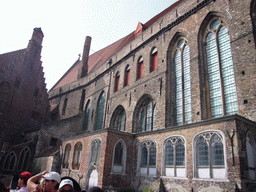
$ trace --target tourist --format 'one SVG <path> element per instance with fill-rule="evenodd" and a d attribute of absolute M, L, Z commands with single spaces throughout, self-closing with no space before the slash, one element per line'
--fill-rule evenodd
<path fill-rule="evenodd" d="M 73 192 L 74 190 L 74 186 L 72 180 L 68 179 L 63 179 L 65 180 L 62 180 L 59 186 L 59 192 Z"/>
<path fill-rule="evenodd" d="M 33 176 L 28 180 L 27 187 L 29 191 L 30 192 L 55 192 L 59 189 L 58 188 L 61 178 L 59 174 L 59 173 L 53 171 L 53 172 L 44 171 L 44 172 L 38 174 Z M 45 180 L 42 187 L 40 184 L 36 184 L 36 181 L 37 183 L 39 179 L 44 178 Z"/>
<path fill-rule="evenodd" d="M 22 172 L 19 176 L 18 185 L 19 189 L 18 192 L 28 192 L 27 185 L 27 181 L 30 180 L 28 179 L 32 177 L 32 174 L 30 172 L 24 171 L 26 172 Z"/>

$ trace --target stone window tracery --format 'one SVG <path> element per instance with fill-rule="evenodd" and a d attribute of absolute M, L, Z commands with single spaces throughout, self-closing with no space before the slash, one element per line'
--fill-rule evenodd
<path fill-rule="evenodd" d="M 126 146 L 123 140 L 121 140 L 117 142 L 114 148 L 113 162 L 112 171 L 113 174 L 125 174 L 126 155 Z"/>
<path fill-rule="evenodd" d="M 180 177 L 186 177 L 185 162 L 185 142 L 183 138 L 179 136 L 173 136 L 169 138 L 164 142 L 164 174 L 165 176 Z"/>
<path fill-rule="evenodd" d="M 13 153 L 15 152 L 10 152 L 12 153 L 9 153 L 6 157 L 3 167 L 4 170 L 14 170 L 16 163 L 17 159 L 15 154 Z"/>
<path fill-rule="evenodd" d="M 215 131 L 211 131 L 207 132 L 204 132 L 197 135 L 194 139 L 194 143 L 195 155 L 194 153 L 195 165 L 196 169 L 195 172 L 195 176 L 199 178 L 207 178 L 222 179 L 226 178 L 226 174 L 224 152 L 224 139 L 220 133 Z"/>
<path fill-rule="evenodd" d="M 142 175 L 152 176 L 156 176 L 156 171 L 157 173 L 156 166 L 156 146 L 155 142 L 150 140 L 147 140 L 140 143 L 139 157 L 140 155 L 139 162 L 139 174 Z"/>

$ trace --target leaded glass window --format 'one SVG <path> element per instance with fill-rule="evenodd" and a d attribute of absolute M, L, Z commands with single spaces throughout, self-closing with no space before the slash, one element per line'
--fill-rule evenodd
<path fill-rule="evenodd" d="M 78 144 L 77 142 L 74 148 L 73 160 L 72 164 L 72 168 L 78 170 L 80 166 L 82 151 L 82 144 L 80 141 Z"/>
<path fill-rule="evenodd" d="M 156 144 L 152 141 L 147 140 L 147 141 L 142 142 L 140 146 L 140 174 L 145 175 L 155 175 L 156 173 Z"/>
<path fill-rule="evenodd" d="M 155 128 L 156 115 L 155 102 L 154 104 L 153 100 L 147 100 L 147 102 L 142 105 L 140 111 L 140 130 L 141 132 L 154 130 Z"/>
<path fill-rule="evenodd" d="M 69 144 L 67 144 L 65 148 L 64 156 L 63 161 L 62 167 L 64 168 L 68 168 L 69 166 L 69 162 L 71 150 L 71 145 Z"/>
<path fill-rule="evenodd" d="M 96 115 L 95 130 L 98 130 L 103 128 L 104 113 L 105 103 L 105 94 L 103 91 L 99 98 L 97 105 Z"/>
<path fill-rule="evenodd" d="M 165 141 L 164 146 L 164 165 L 165 163 L 164 171 L 165 171 L 164 175 L 168 176 L 179 177 L 185 177 L 185 142 L 183 138 L 178 136 L 172 136 Z"/>
<path fill-rule="evenodd" d="M 179 125 L 184 124 L 191 123 L 191 92 L 190 71 L 190 52 L 189 47 L 184 39 L 180 39 L 177 43 L 176 50 L 174 54 L 175 84 L 175 125 Z"/>
<path fill-rule="evenodd" d="M 82 125 L 82 130 L 88 130 L 89 121 L 90 119 L 89 120 L 90 114 L 90 110 L 91 106 L 90 103 L 90 99 L 87 103 L 84 114 Z"/>
<path fill-rule="evenodd" d="M 125 174 L 126 158 L 126 146 L 123 140 L 119 140 L 116 144 L 114 148 L 114 154 L 113 158 L 112 173 L 115 174 Z"/>
<path fill-rule="evenodd" d="M 3 169 L 8 170 L 14 170 L 16 162 L 16 155 L 12 152 L 8 154 L 5 160 L 4 164 Z"/>
<path fill-rule="evenodd" d="M 215 118 L 220 117 L 224 115 L 229 115 L 233 114 L 238 113 L 238 109 L 236 91 L 235 80 L 231 50 L 230 41 L 228 30 L 220 19 L 214 19 L 210 24 L 208 28 L 209 32 L 206 37 L 206 50 L 207 60 L 208 74 L 209 88 L 210 104 L 210 108 L 211 118 Z"/>
<path fill-rule="evenodd" d="M 246 138 L 246 144 L 247 160 L 249 172 L 249 178 L 253 180 L 256 180 L 256 146 L 255 141 L 251 133 L 249 132 L 248 131 Z"/>
<path fill-rule="evenodd" d="M 18 168 L 16 169 L 21 170 L 22 170 L 22 171 L 27 169 L 28 164 L 30 155 L 29 154 L 29 150 L 30 149 L 27 148 L 23 149 L 19 157 Z"/>
<path fill-rule="evenodd" d="M 196 161 L 197 173 L 197 177 L 202 178 L 225 178 L 225 167 L 224 156 L 223 137 L 217 132 L 207 132 L 199 134 L 195 139 L 196 151 Z"/>
<path fill-rule="evenodd" d="M 124 109 L 121 110 L 123 111 L 120 111 L 116 117 L 115 121 L 115 125 L 114 125 L 116 130 L 124 131 L 125 130 L 125 126 L 126 118 Z"/>
<path fill-rule="evenodd" d="M 121 142 L 120 142 L 116 145 L 115 149 L 114 160 L 114 165 L 122 165 L 123 151 L 123 147 Z"/>

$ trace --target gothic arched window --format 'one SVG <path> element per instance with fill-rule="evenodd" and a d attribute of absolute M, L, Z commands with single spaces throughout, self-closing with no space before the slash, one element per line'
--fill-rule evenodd
<path fill-rule="evenodd" d="M 90 153 L 90 157 L 88 158 L 90 159 L 89 164 L 91 166 L 97 165 L 98 167 L 99 163 L 101 150 L 101 140 L 99 139 L 94 139 L 91 143 Z"/>
<path fill-rule="evenodd" d="M 114 92 L 117 92 L 119 89 L 120 78 L 120 74 L 118 71 L 115 76 L 115 83 L 114 88 Z"/>
<path fill-rule="evenodd" d="M 204 41 L 205 46 L 204 48 L 206 57 L 205 59 L 207 68 L 206 69 L 207 73 L 206 80 L 209 83 L 206 83 L 207 96 L 204 98 L 208 98 L 209 101 L 205 102 L 208 107 L 208 118 L 215 118 L 220 117 L 226 115 L 230 115 L 238 113 L 238 108 L 236 90 L 235 78 L 233 66 L 232 54 L 229 35 L 228 30 L 223 21 L 219 18 L 214 17 L 207 26 L 206 31 L 206 35 Z"/>
<path fill-rule="evenodd" d="M 221 179 L 226 178 L 225 169 L 224 147 L 223 145 L 224 139 L 220 133 L 214 131 L 212 132 L 208 131 L 210 132 L 205 132 L 197 135 L 194 139 L 194 144 L 195 154 L 194 153 L 196 168 L 195 172 L 196 174 L 195 176 L 199 178 L 217 178 Z"/>
<path fill-rule="evenodd" d="M 29 150 L 30 149 L 26 148 L 25 149 L 24 148 L 20 154 L 19 158 L 18 167 L 17 169 L 19 170 L 23 170 L 22 171 L 27 169 L 28 163 L 29 163 L 29 159 L 30 155 Z"/>
<path fill-rule="evenodd" d="M 73 158 L 72 164 L 72 168 L 78 170 L 80 166 L 82 151 L 82 144 L 83 143 L 79 142 L 75 144 Z"/>
<path fill-rule="evenodd" d="M 12 153 L 9 153 L 6 157 L 3 167 L 3 169 L 8 170 L 14 170 L 16 163 L 17 159 L 15 154 L 13 153 L 15 152 L 10 152 Z"/>
<path fill-rule="evenodd" d="M 67 144 L 65 148 L 64 156 L 63 161 L 62 167 L 64 168 L 68 168 L 69 166 L 69 162 L 71 150 L 71 145 L 69 144 Z"/>
<path fill-rule="evenodd" d="M 255 141 L 251 133 L 249 132 L 248 131 L 246 138 L 246 144 L 247 160 L 248 164 L 249 174 L 250 179 L 255 180 L 256 180 L 256 146 Z"/>
<path fill-rule="evenodd" d="M 97 104 L 96 115 L 96 119 L 95 126 L 94 130 L 98 130 L 103 128 L 104 113 L 105 103 L 105 94 L 103 91 L 100 96 Z"/>
<path fill-rule="evenodd" d="M 112 169 L 112 173 L 120 174 L 124 174 L 125 172 L 126 156 L 126 147 L 125 143 L 121 140 L 117 142 L 114 149 L 113 164 Z"/>
<path fill-rule="evenodd" d="M 186 41 L 182 38 L 177 41 L 176 48 L 176 50 L 174 54 L 174 64 L 175 86 L 175 108 L 174 106 L 175 112 L 175 125 L 179 125 L 184 124 L 191 123 L 191 93 L 190 72 L 190 51 Z"/>
<path fill-rule="evenodd" d="M 90 115 L 90 108 L 91 110 L 90 100 L 88 100 L 88 101 L 85 108 L 83 120 L 82 125 L 82 130 L 88 130 L 88 128 L 90 117 L 89 119 Z"/>
<path fill-rule="evenodd" d="M 140 151 L 139 149 L 140 154 L 139 168 L 139 173 L 140 175 L 155 176 L 157 171 L 156 166 L 156 146 L 155 142 L 148 140 L 144 141 L 140 144 Z"/>
<path fill-rule="evenodd" d="M 185 162 L 185 142 L 183 138 L 178 136 L 172 136 L 165 141 L 164 146 L 164 174 L 165 176 L 180 177 L 186 177 Z"/>
<path fill-rule="evenodd" d="M 156 111 L 155 102 L 153 100 L 149 99 L 148 99 L 141 105 L 139 114 L 140 124 L 140 132 L 150 131 L 155 129 L 156 115 Z"/>

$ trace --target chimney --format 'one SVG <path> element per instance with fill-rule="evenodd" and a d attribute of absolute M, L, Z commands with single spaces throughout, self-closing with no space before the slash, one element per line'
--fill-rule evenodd
<path fill-rule="evenodd" d="M 86 76 L 88 72 L 88 64 L 89 54 L 91 41 L 91 37 L 90 36 L 86 36 L 84 46 L 82 58 L 82 60 L 79 67 L 77 78 L 78 79 L 82 78 Z"/>
<path fill-rule="evenodd" d="M 43 38 L 44 36 L 42 31 L 41 28 L 34 28 L 33 35 L 32 34 L 32 39 L 36 41 L 38 44 L 42 45 Z"/>

